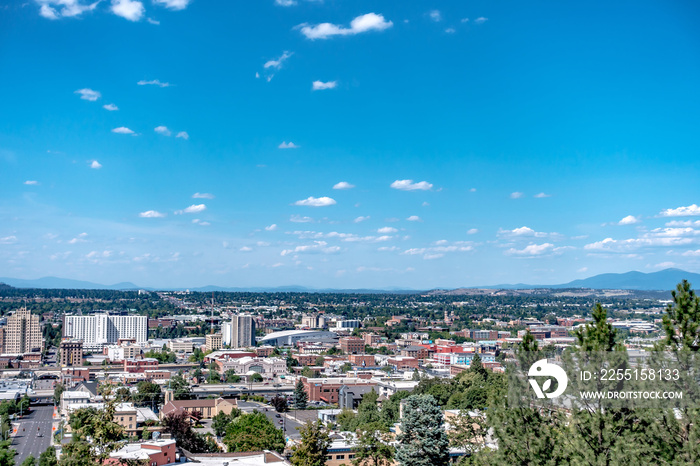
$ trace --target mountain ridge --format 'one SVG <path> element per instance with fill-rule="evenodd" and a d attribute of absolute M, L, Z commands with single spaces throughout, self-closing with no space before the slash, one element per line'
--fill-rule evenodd
<path fill-rule="evenodd" d="M 700 287 L 700 274 L 689 272 L 675 268 L 669 268 L 660 271 L 647 273 L 636 271 L 620 273 L 605 273 L 561 284 L 537 285 L 520 283 L 450 288 L 437 288 L 432 290 L 487 289 L 559 289 L 574 288 L 599 289 L 655 290 L 666 291 L 674 289 L 677 284 L 684 279 Z M 290 292 L 343 293 L 391 293 L 404 294 L 425 292 L 420 290 L 391 287 L 380 289 L 342 289 L 330 288 L 318 289 L 295 285 L 272 287 L 231 287 L 212 285 L 188 288 L 176 287 L 164 288 L 142 287 L 130 282 L 122 282 L 111 285 L 106 285 L 85 281 L 54 277 L 44 277 L 37 279 L 17 279 L 6 277 L 0 277 L 0 282 L 16 288 L 120 290 L 124 291 L 141 289 L 151 291 L 159 290 L 170 291 L 182 291 L 187 290 L 201 292 Z"/>

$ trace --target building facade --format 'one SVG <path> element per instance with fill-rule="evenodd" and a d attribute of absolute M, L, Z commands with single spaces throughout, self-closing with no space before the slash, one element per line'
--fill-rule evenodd
<path fill-rule="evenodd" d="M 255 321 L 251 315 L 234 315 L 231 321 L 229 329 L 230 334 L 227 339 L 228 341 L 228 345 L 232 348 L 243 348 L 255 346 Z"/>
<path fill-rule="evenodd" d="M 11 316 L 7 318 L 7 323 L 5 333 L 3 353 L 12 354 L 19 354 L 35 352 L 41 352 L 43 348 L 43 340 L 40 325 L 40 317 L 36 315 L 32 315 L 28 309 L 23 308 L 18 310 Z"/>
<path fill-rule="evenodd" d="M 60 361 L 61 367 L 81 366 L 83 361 L 83 342 L 80 340 L 63 340 L 60 345 Z"/>
<path fill-rule="evenodd" d="M 65 316 L 63 329 L 64 337 L 83 340 L 84 349 L 101 349 L 106 345 L 117 343 L 121 339 L 133 339 L 137 343 L 143 343 L 147 341 L 147 316 L 117 316 L 106 314 L 96 314 L 88 316 Z"/>

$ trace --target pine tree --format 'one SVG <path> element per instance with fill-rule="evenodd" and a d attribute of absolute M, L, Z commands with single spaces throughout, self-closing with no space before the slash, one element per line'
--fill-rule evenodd
<path fill-rule="evenodd" d="M 304 385 L 301 379 L 298 380 L 293 396 L 293 404 L 295 409 L 302 410 L 306 409 L 307 406 L 308 396 L 304 388 Z"/>
<path fill-rule="evenodd" d="M 355 466 L 388 466 L 393 464 L 394 452 L 393 447 L 389 444 L 390 438 L 387 430 L 381 422 L 376 422 L 365 425 L 363 429 L 359 432 L 355 450 L 355 457 L 352 463 Z"/>
<path fill-rule="evenodd" d="M 294 448 L 294 452 L 289 461 L 295 466 L 325 466 L 326 462 L 326 458 L 331 441 L 329 434 L 324 430 L 320 420 L 313 423 L 308 423 L 299 430 L 301 437 L 301 443 Z"/>
<path fill-rule="evenodd" d="M 441 466 L 449 464 L 449 441 L 443 425 L 443 414 L 439 403 L 430 395 L 414 395 L 404 399 L 403 414 L 401 425 L 401 433 L 397 438 L 399 444 L 396 451 L 396 459 L 401 466 Z"/>
<path fill-rule="evenodd" d="M 55 447 L 49 446 L 39 457 L 38 466 L 58 466 L 58 462 Z"/>

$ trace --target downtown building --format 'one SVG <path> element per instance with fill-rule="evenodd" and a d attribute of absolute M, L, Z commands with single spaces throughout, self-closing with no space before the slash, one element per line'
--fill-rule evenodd
<path fill-rule="evenodd" d="M 106 314 L 97 314 L 86 316 L 64 316 L 63 337 L 83 341 L 83 347 L 87 350 L 101 350 L 104 346 L 115 344 L 124 339 L 134 340 L 136 344 L 147 342 L 147 335 L 148 329 L 147 316 L 122 316 Z"/>
<path fill-rule="evenodd" d="M 230 322 L 223 323 L 222 328 L 222 344 L 227 345 L 231 348 L 243 348 L 255 346 L 255 322 L 252 315 L 235 315 Z"/>
<path fill-rule="evenodd" d="M 43 341 L 40 323 L 40 317 L 37 315 L 32 315 L 30 310 L 22 307 L 11 316 L 7 318 L 7 323 L 4 332 L 1 351 L 4 354 L 23 354 L 37 352 L 41 352 L 43 348 Z"/>

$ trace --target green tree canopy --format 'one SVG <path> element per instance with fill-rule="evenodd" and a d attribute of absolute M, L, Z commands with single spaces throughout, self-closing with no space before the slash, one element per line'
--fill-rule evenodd
<path fill-rule="evenodd" d="M 227 447 L 229 452 L 273 450 L 280 452 L 284 449 L 285 443 L 283 432 L 279 429 L 261 412 L 256 412 L 249 414 L 243 414 L 235 419 L 228 425 L 223 442 Z"/>

